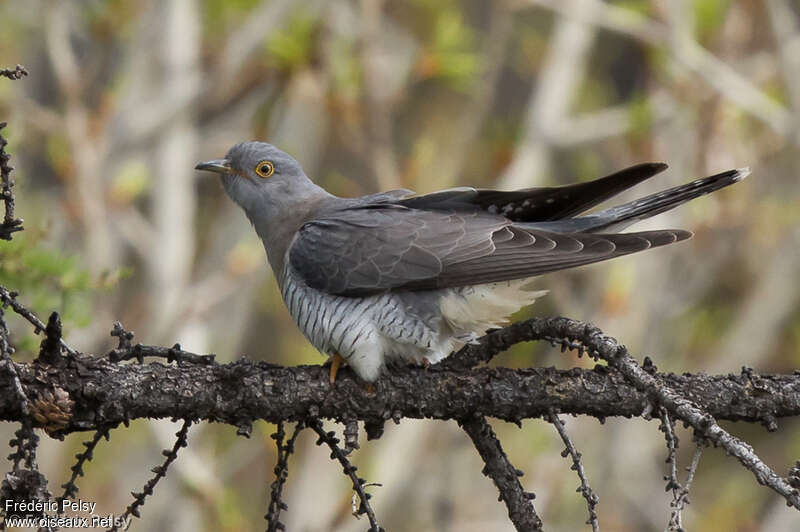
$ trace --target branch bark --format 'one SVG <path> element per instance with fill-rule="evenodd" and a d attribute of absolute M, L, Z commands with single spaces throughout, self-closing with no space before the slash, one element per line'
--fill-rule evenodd
<path fill-rule="evenodd" d="M 592 369 L 570 369 L 542 368 L 516 369 L 483 367 L 469 370 L 437 368 L 398 368 L 381 378 L 372 393 L 347 370 L 342 371 L 333 389 L 329 386 L 327 369 L 320 366 L 284 367 L 244 360 L 222 365 L 180 362 L 176 365 L 150 364 L 118 364 L 105 357 L 78 356 L 57 367 L 38 362 L 13 364 L 25 395 L 31 399 L 62 390 L 74 402 L 63 427 L 54 431 L 54 435 L 94 429 L 139 418 L 184 418 L 223 422 L 239 426 L 259 419 L 271 422 L 304 420 L 309 417 L 356 420 L 379 423 L 390 418 L 464 419 L 476 413 L 508 421 L 548 416 L 551 408 L 560 413 L 590 415 L 601 419 L 612 416 L 637 417 L 653 409 L 647 393 L 635 389 L 618 370 L 600 365 Z M 676 394 L 693 403 L 704 405 L 706 411 L 717 419 L 774 424 L 775 418 L 800 415 L 800 375 L 758 375 L 746 370 L 738 375 L 654 375 Z M 21 422 L 25 417 L 11 371 L 0 372 L 0 420 Z M 139 348 L 145 353 L 160 353 L 145 347 Z"/>

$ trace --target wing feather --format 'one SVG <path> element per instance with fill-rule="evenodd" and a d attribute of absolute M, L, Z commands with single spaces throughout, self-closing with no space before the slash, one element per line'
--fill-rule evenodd
<path fill-rule="evenodd" d="M 338 210 L 308 222 L 303 226 L 289 249 L 288 256 L 292 269 L 308 286 L 334 294 L 349 296 L 361 296 L 395 290 L 422 290 L 487 283 L 528 277 L 603 260 L 688 238 L 690 233 L 676 230 L 618 234 L 558 233 L 545 231 L 486 212 L 466 212 L 416 209 L 394 204 L 384 204 Z"/>

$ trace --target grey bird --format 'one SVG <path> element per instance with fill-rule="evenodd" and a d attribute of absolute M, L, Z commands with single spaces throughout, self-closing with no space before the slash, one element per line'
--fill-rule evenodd
<path fill-rule="evenodd" d="M 503 191 L 462 187 L 417 196 L 410 190 L 396 190 L 349 199 L 332 195 L 312 181 L 294 158 L 267 142 L 242 142 L 232 147 L 224 158 L 200 163 L 195 168 L 220 173 L 225 191 L 245 212 L 262 241 L 287 308 L 302 332 L 317 349 L 332 356 L 331 384 L 343 360 L 365 381 L 374 382 L 388 363 L 412 363 L 424 365 L 437 362 L 462 344 L 473 341 L 546 292 L 530 290 L 531 278 L 550 272 L 589 264 L 688 239 L 691 232 L 674 229 L 624 233 L 617 232 L 638 221 L 666 211 L 692 199 L 740 181 L 750 173 L 746 168 L 723 172 L 591 214 L 582 213 L 626 189 L 668 168 L 662 163 L 642 163 L 594 181 L 558 187 Z"/>

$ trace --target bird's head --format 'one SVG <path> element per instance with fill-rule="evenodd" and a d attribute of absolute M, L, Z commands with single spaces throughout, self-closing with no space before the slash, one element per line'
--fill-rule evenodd
<path fill-rule="evenodd" d="M 222 182 L 227 194 L 251 216 L 269 204 L 283 204 L 290 205 L 297 201 L 302 201 L 310 196 L 318 194 L 320 190 L 305 174 L 299 163 L 288 154 L 268 143 L 252 141 L 235 144 L 228 152 L 224 158 L 202 162 L 196 165 L 196 169 L 214 172 L 221 175 Z"/>

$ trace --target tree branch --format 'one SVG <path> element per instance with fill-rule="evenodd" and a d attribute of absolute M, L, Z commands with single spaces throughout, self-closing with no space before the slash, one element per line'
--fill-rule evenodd
<path fill-rule="evenodd" d="M 185 352 L 178 347 L 132 346 L 132 334 L 116 324 L 113 333 L 121 344 L 107 356 L 64 355 L 55 366 L 42 359 L 18 365 L 7 357 L 0 375 L 0 420 L 34 422 L 56 437 L 79 430 L 99 429 L 139 418 L 178 418 L 224 422 L 246 430 L 254 420 L 310 422 L 316 419 L 334 419 L 351 426 L 361 420 L 374 438 L 386 419 L 416 418 L 455 419 L 465 425 L 496 481 L 510 465 L 491 446 L 485 416 L 515 422 L 528 418 L 550 418 L 553 412 L 594 416 L 602 420 L 609 416 L 648 416 L 659 408 L 694 428 L 696 437 L 722 447 L 755 474 L 757 480 L 782 495 L 791 506 L 800 507 L 797 490 L 762 462 L 749 445 L 724 431 L 715 419 L 758 422 L 775 431 L 777 417 L 800 415 L 800 375 L 758 375 L 745 367 L 739 375 L 660 374 L 648 358 L 641 367 L 622 346 L 594 326 L 565 318 L 546 318 L 526 320 L 495 331 L 428 370 L 415 367 L 397 368 L 384 375 L 372 389 L 363 385 L 349 370 L 342 371 L 333 390 L 323 366 L 285 367 L 245 360 L 219 365 L 209 356 Z M 474 367 L 516 343 L 538 339 L 608 362 L 588 369 Z M 517 504 L 508 507 L 520 522 L 533 519 Z M 518 498 L 514 488 L 501 487 L 501 497 L 508 502 Z M 143 363 L 145 356 L 163 357 L 178 364 Z M 0 292 L 9 306 L 19 305 L 8 292 Z M 30 402 L 30 416 L 23 411 L 24 402 Z M 134 357 L 141 363 L 119 363 Z"/>
<path fill-rule="evenodd" d="M 566 431 L 564 424 L 555 413 L 551 413 L 550 417 L 550 421 L 555 427 L 566 448 L 561 453 L 562 457 L 570 456 L 573 463 L 571 469 L 575 470 L 580 480 L 580 485 L 576 491 L 582 494 L 587 503 L 589 517 L 585 524 L 591 525 L 593 532 L 598 532 L 599 528 L 598 518 L 596 509 L 599 499 L 590 486 L 581 460 L 582 456 L 575 447 Z"/>
<path fill-rule="evenodd" d="M 390 418 L 464 419 L 479 409 L 484 415 L 510 421 L 547 416 L 551 407 L 564 414 L 582 414 L 602 418 L 613 416 L 634 417 L 653 410 L 648 395 L 630 384 L 619 370 L 598 365 L 593 369 L 532 368 L 528 369 L 480 368 L 466 371 L 433 366 L 427 371 L 417 368 L 399 368 L 381 377 L 373 394 L 348 370 L 342 370 L 332 391 L 326 369 L 321 366 L 284 367 L 244 359 L 228 364 L 117 364 L 104 357 L 78 356 L 59 368 L 37 363 L 10 363 L 27 397 L 41 397 L 56 388 L 65 391 L 74 402 L 65 425 L 56 434 L 98 429 L 112 424 L 142 418 L 190 418 L 224 422 L 239 426 L 245 421 L 260 419 L 270 422 L 303 420 L 310 416 L 381 423 Z M 711 416 L 720 419 L 764 423 L 782 417 L 800 415 L 800 375 L 759 375 L 746 371 L 738 375 L 653 375 L 674 393 L 704 407 Z M 0 420 L 22 422 L 21 398 L 14 386 L 15 375 L 8 371 L 0 373 Z M 521 324 L 497 332 L 503 337 Z M 532 327 L 545 320 L 532 320 Z"/>
<path fill-rule="evenodd" d="M 524 472 L 513 467 L 503 449 L 494 432 L 484 416 L 476 415 L 458 422 L 471 439 L 485 464 L 483 474 L 491 478 L 500 492 L 500 499 L 507 505 L 509 517 L 517 530 L 529 531 L 542 530 L 542 521 L 536 512 L 532 502 L 536 494 L 523 491 L 519 478 Z"/>

